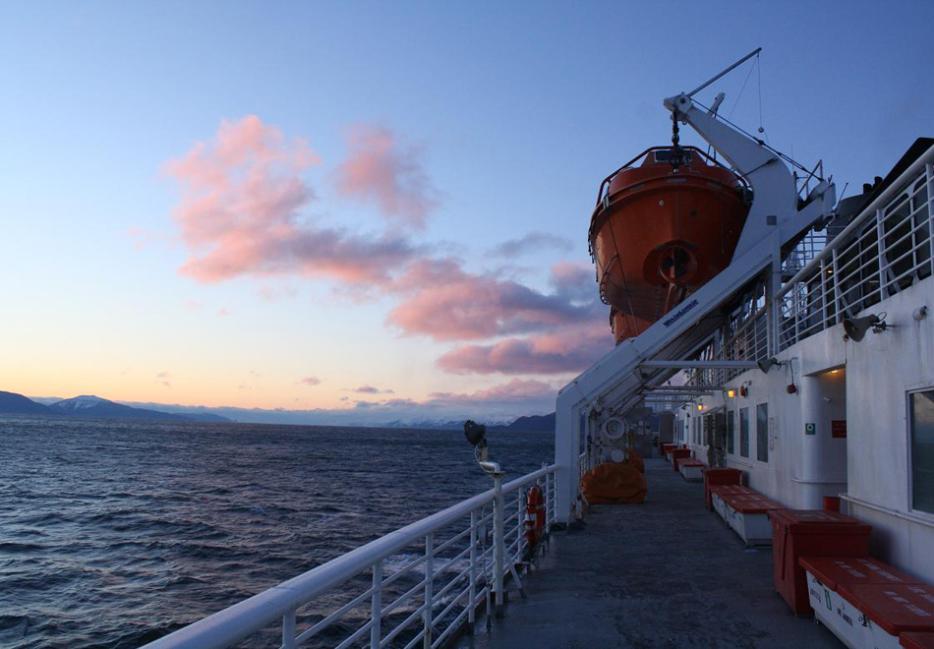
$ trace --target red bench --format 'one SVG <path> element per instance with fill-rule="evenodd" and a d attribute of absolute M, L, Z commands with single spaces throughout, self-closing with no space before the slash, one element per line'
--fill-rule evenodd
<path fill-rule="evenodd" d="M 677 462 L 679 458 L 691 458 L 691 450 L 686 448 L 676 448 L 671 450 L 671 455 L 673 470 L 678 472 L 678 464 Z"/>
<path fill-rule="evenodd" d="M 795 510 L 781 509 L 770 512 L 773 535 L 772 539 L 773 553 L 773 578 L 776 591 L 780 593 L 795 614 L 809 614 L 811 610 L 805 573 L 799 564 L 800 557 L 868 557 L 870 527 L 853 518 L 838 513 L 819 510 Z"/>
<path fill-rule="evenodd" d="M 934 632 L 930 633 L 924 632 L 909 632 L 900 634 L 899 639 L 900 646 L 906 649 L 934 649 Z"/>
<path fill-rule="evenodd" d="M 670 460 L 669 455 L 672 450 L 678 447 L 678 445 L 673 443 L 663 443 L 661 446 L 662 457 L 668 461 Z"/>
<path fill-rule="evenodd" d="M 700 481 L 703 475 L 703 471 L 706 466 L 703 462 L 693 458 L 679 458 L 677 461 L 678 470 L 684 479 L 690 481 Z"/>
<path fill-rule="evenodd" d="M 769 543 L 772 537 L 772 531 L 768 516 L 771 511 L 781 509 L 782 505 L 752 489 L 741 485 L 716 485 L 711 488 L 712 505 L 717 512 L 747 545 Z"/>
<path fill-rule="evenodd" d="M 713 510 L 712 495 L 711 488 L 718 485 L 741 485 L 743 473 L 741 470 L 730 468 L 707 468 L 703 473 L 705 496 L 705 503 L 708 510 Z"/>
<path fill-rule="evenodd" d="M 871 557 L 802 557 L 799 561 L 801 567 L 806 571 L 809 601 L 816 617 L 820 620 L 848 645 L 854 647 L 898 647 L 901 634 L 916 633 L 921 637 L 907 637 L 905 641 L 918 643 L 931 639 L 923 636 L 934 634 L 934 589 L 916 578 Z"/>

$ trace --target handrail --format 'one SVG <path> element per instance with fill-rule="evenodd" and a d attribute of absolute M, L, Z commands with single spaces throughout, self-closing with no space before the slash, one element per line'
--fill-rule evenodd
<path fill-rule="evenodd" d="M 903 189 L 902 184 L 903 179 L 909 178 L 923 170 L 934 156 L 934 145 L 932 145 L 909 166 L 894 182 L 867 205 L 863 209 L 860 214 L 849 223 L 840 233 L 827 243 L 823 250 L 791 278 L 776 292 L 775 299 L 780 298 L 793 288 L 801 279 L 811 274 L 820 264 L 822 260 L 826 260 L 831 255 L 833 250 L 837 249 L 846 242 L 848 236 L 861 226 L 883 204 L 889 200 L 899 191 Z"/>
<path fill-rule="evenodd" d="M 490 489 L 385 535 L 284 582 L 145 645 L 145 649 L 222 649 L 242 640 L 290 614 L 317 596 L 340 585 L 384 559 L 467 516 L 479 508 L 494 502 L 495 490 Z M 502 494 L 511 493 L 530 483 L 553 474 L 559 467 L 553 463 L 502 485 Z"/>

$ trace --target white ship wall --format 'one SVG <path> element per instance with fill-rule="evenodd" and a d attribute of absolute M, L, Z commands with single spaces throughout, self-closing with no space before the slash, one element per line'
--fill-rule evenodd
<path fill-rule="evenodd" d="M 776 356 L 783 364 L 766 374 L 757 369 L 742 373 L 724 387 L 736 390 L 734 399 L 722 394 L 697 399 L 704 409 L 699 412 L 695 405 L 677 412 L 682 438 L 701 460 L 707 462 L 707 445 L 693 442 L 693 421 L 699 415 L 725 408 L 736 417 L 734 451 L 727 455 L 727 466 L 745 470 L 749 486 L 793 509 L 820 509 L 824 495 L 842 495 L 845 511 L 873 526 L 872 545 L 875 556 L 934 583 L 934 515 L 910 509 L 910 440 L 907 392 L 934 386 L 934 278 L 927 278 L 871 307 L 862 315 L 885 313 L 889 329 L 879 334 L 869 332 L 861 342 L 844 339 L 842 325 L 833 326 L 797 343 Z M 757 461 L 756 405 L 769 403 L 769 462 Z M 749 458 L 741 457 L 738 410 L 749 407 Z M 832 437 L 833 420 L 846 420 L 846 438 Z M 911 315 L 922 304 L 931 308 L 931 315 L 918 322 Z M 790 395 L 786 387 L 793 381 L 798 391 Z M 814 434 L 806 434 L 807 423 L 815 424 Z M 744 398 L 739 392 L 742 386 L 749 392 Z"/>

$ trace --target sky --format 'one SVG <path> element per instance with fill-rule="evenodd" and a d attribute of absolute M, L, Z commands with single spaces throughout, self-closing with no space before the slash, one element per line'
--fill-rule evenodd
<path fill-rule="evenodd" d="M 849 196 L 874 175 L 883 175 L 916 137 L 934 135 L 934 86 L 927 82 L 934 4 L 921 2 L 503 3 L 250 2 L 38 3 L 0 5 L 0 258 L 3 264 L 0 388 L 39 397 L 93 394 L 119 401 L 301 412 L 288 421 L 370 423 L 469 416 L 498 419 L 553 410 L 556 390 L 612 347 L 606 307 L 599 303 L 586 237 L 598 183 L 641 150 L 670 140 L 670 121 L 661 99 L 694 87 L 752 49 L 764 47 L 757 68 L 748 63 L 698 96 L 702 102 L 725 90 L 722 113 L 810 167 L 819 159 Z M 683 130 L 682 142 L 700 143 Z"/>

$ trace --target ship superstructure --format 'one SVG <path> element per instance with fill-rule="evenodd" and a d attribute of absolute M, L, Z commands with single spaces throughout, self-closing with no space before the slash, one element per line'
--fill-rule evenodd
<path fill-rule="evenodd" d="M 659 501 L 672 508 L 696 507 L 688 518 L 676 512 L 662 520 L 645 508 L 639 516 L 610 515 L 597 530 L 621 539 L 635 531 L 606 521 L 636 522 L 676 538 L 682 569 L 706 551 L 667 524 L 679 516 L 697 528 L 713 522 L 701 503 L 716 511 L 748 545 L 781 541 L 771 552 L 774 586 L 796 614 L 811 611 L 850 647 L 934 647 L 934 398 L 934 180 L 934 139 L 918 139 L 887 175 L 839 204 L 834 184 L 819 165 L 807 169 L 699 103 L 694 96 L 758 51 L 696 89 L 663 100 L 676 125 L 691 126 L 716 152 L 717 160 L 678 143 L 648 150 L 603 181 L 590 232 L 600 291 L 609 304 L 618 345 L 559 392 L 556 409 L 555 462 L 505 484 L 497 468 L 493 489 L 383 537 L 151 644 L 158 649 L 229 647 L 271 626 L 281 629 L 281 647 L 293 648 L 340 627 L 345 635 L 332 646 L 443 647 L 481 618 L 501 614 L 510 589 L 525 596 L 523 570 L 536 562 L 538 533 L 574 526 L 587 510 L 580 479 L 597 467 L 631 461 L 624 451 L 651 411 L 664 411 L 658 444 L 686 479 L 703 476 L 705 494 L 671 486 L 672 473 L 656 458 L 638 470 L 650 476 L 647 503 L 620 507 L 651 507 L 652 479 L 662 486 Z M 582 617 L 570 612 L 569 624 L 552 631 L 496 636 L 486 646 L 523 646 L 521 638 L 537 637 L 556 645 Z M 589 584 L 575 583 L 576 567 L 557 585 L 573 604 L 584 588 L 604 589 L 603 575 L 591 570 Z M 779 640 L 801 646 L 829 646 L 835 641 L 797 627 Z M 308 605 L 341 592 L 329 614 L 307 615 Z M 591 601 L 630 606 L 639 598 L 595 592 Z M 619 566 L 617 543 L 590 543 L 612 559 L 592 564 Z M 612 642 L 613 634 L 587 624 L 580 637 Z M 723 567 L 732 562 L 721 544 L 709 554 Z M 389 575 L 385 565 L 406 556 L 402 569 Z M 706 529 L 699 537 L 719 543 L 723 536 Z M 679 573 L 673 583 L 691 585 L 690 575 Z M 567 552 L 566 560 L 582 562 L 581 553 Z M 799 622 L 782 610 L 782 625 Z M 762 562 L 742 563 L 761 574 Z M 549 608 L 556 617 L 567 607 Z"/>

